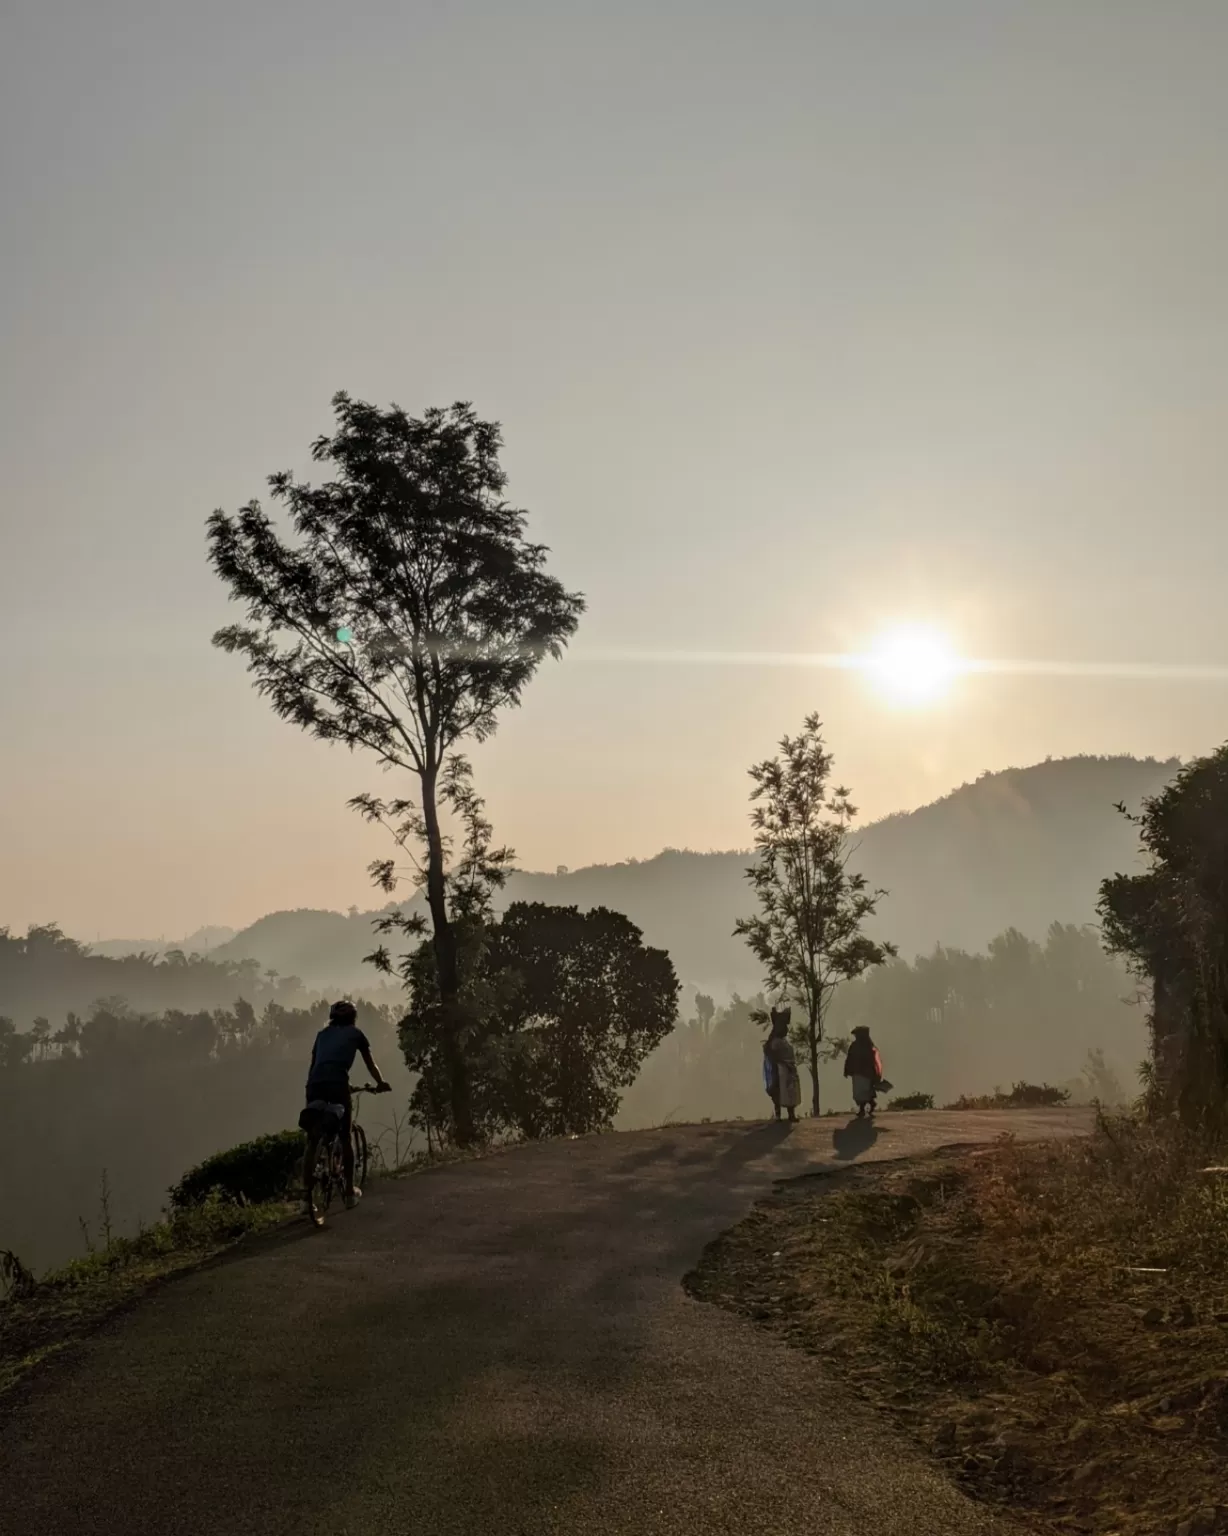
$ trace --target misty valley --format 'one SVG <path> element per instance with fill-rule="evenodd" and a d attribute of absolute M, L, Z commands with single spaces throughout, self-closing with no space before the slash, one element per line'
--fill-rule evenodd
<path fill-rule="evenodd" d="M 404 1118 L 414 1081 L 398 1044 L 402 991 L 362 960 L 372 950 L 375 914 L 302 911 L 273 914 L 201 955 L 108 943 L 92 948 L 48 928 L 0 935 L 0 1066 L 9 1090 L 0 1139 L 12 1167 L 32 1145 L 40 1152 L 0 1195 L 0 1242 L 38 1271 L 78 1255 L 101 1238 L 103 1180 L 111 1231 L 128 1234 L 158 1218 L 170 1186 L 185 1170 L 223 1148 L 295 1125 L 310 1046 L 334 996 L 351 995 L 395 1094 L 367 1109 L 368 1133 L 393 1163 L 426 1141 Z M 1112 808 L 1118 800 L 1137 806 L 1172 776 L 1173 763 L 1083 757 L 983 777 L 933 805 L 871 825 L 853 836 L 856 862 L 889 891 L 874 922 L 900 940 L 901 955 L 837 990 L 825 1023 L 828 1039 L 839 1041 L 860 1023 L 870 1025 L 898 1093 L 926 1093 L 939 1105 L 1024 1082 L 1062 1088 L 1074 1102 L 1131 1100 L 1146 1047 L 1145 1005 L 1124 963 L 1106 954 L 1094 924 L 1098 882 L 1138 861 L 1132 829 Z M 745 906 L 748 855 L 666 852 L 654 860 L 554 874 L 515 873 L 497 899 L 620 910 L 674 960 L 683 986 L 676 1021 L 624 1091 L 611 1123 L 622 1130 L 671 1122 L 762 1117 L 760 981 L 732 927 Z M 849 1096 L 835 1056 L 821 1064 L 823 1108 L 845 1111 Z"/>

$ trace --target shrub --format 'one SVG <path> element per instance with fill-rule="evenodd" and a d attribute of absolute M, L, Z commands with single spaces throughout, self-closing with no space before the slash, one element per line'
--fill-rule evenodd
<path fill-rule="evenodd" d="M 288 1130 L 277 1134 L 263 1136 L 214 1155 L 186 1173 L 169 1192 L 172 1206 L 179 1211 L 200 1204 L 214 1190 L 230 1200 L 260 1203 L 277 1199 L 284 1195 L 300 1168 L 305 1146 L 304 1136 L 299 1130 Z"/>
<path fill-rule="evenodd" d="M 894 1096 L 889 1099 L 890 1107 L 894 1110 L 932 1110 L 934 1106 L 934 1095 L 925 1093 L 915 1092 L 909 1094 Z"/>
<path fill-rule="evenodd" d="M 1008 1094 L 997 1088 L 993 1094 L 974 1096 L 962 1096 L 946 1108 L 959 1110 L 1063 1107 L 1071 1099 L 1069 1090 L 1047 1084 L 1040 1085 L 1017 1081 Z"/>

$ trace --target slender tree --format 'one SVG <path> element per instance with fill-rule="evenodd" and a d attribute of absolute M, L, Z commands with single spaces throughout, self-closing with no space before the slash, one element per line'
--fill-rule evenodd
<path fill-rule="evenodd" d="M 758 859 L 747 871 L 760 911 L 737 922 L 734 932 L 743 937 L 764 968 L 766 989 L 797 1003 L 804 1015 L 797 1042 L 805 1049 L 812 1081 L 812 1112 L 820 1113 L 819 1069 L 826 1011 L 837 987 L 896 954 L 894 945 L 872 941 L 861 929 L 886 891 L 869 889 L 864 876 L 849 869 L 851 849 L 848 836 L 856 811 L 847 788 L 828 789 L 833 760 L 824 744 L 818 714 L 810 714 L 798 736 L 782 738 L 777 756 L 752 766 L 752 822 Z"/>
<path fill-rule="evenodd" d="M 441 778 L 459 742 L 491 736 L 500 710 L 515 706 L 544 656 L 559 657 L 583 610 L 583 599 L 545 572 L 546 550 L 525 537 L 526 514 L 505 502 L 500 429 L 463 403 L 412 418 L 396 405 L 385 411 L 339 392 L 334 398 L 335 431 L 312 444 L 313 461 L 331 466 L 331 477 L 315 487 L 282 472 L 269 478 L 272 499 L 286 507 L 296 539 L 286 543 L 257 501 L 232 516 L 217 510 L 208 522 L 212 566 L 247 611 L 247 623 L 221 629 L 213 639 L 220 648 L 245 655 L 256 686 L 278 713 L 320 739 L 370 751 L 383 767 L 412 776 L 426 843 L 425 885 L 459 1142 L 473 1138 L 464 1060 L 464 1017 L 458 1005 L 457 946 L 449 916 L 445 882 L 445 834 L 438 814 Z"/>

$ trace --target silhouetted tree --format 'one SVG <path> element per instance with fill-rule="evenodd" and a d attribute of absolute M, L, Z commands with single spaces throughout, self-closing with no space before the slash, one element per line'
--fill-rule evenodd
<path fill-rule="evenodd" d="M 805 1016 L 799 1038 L 807 1053 L 812 1081 L 812 1111 L 820 1114 L 819 1064 L 825 1012 L 837 987 L 895 954 L 894 946 L 873 941 L 861 931 L 885 892 L 869 890 L 865 877 L 850 870 L 848 832 L 856 813 L 847 788 L 828 789 L 833 759 L 823 744 L 819 716 L 810 714 L 797 738 L 782 737 L 778 756 L 752 766 L 752 822 L 758 859 L 746 872 L 759 903 L 759 913 L 739 920 L 735 927 L 764 967 L 766 989 L 800 1004 Z"/>
<path fill-rule="evenodd" d="M 544 656 L 558 656 L 577 625 L 584 601 L 545 572 L 546 549 L 525 539 L 525 513 L 505 503 L 499 425 L 479 420 L 468 403 L 412 418 L 397 406 L 384 411 L 340 393 L 334 397 L 337 431 L 314 442 L 312 459 L 334 466 L 332 478 L 314 488 L 280 472 L 269 480 L 273 498 L 287 507 L 298 543 L 285 544 L 257 502 L 232 517 L 218 510 L 208 522 L 213 567 L 247 609 L 249 623 L 219 630 L 215 644 L 246 656 L 257 687 L 281 715 L 323 740 L 371 750 L 382 765 L 414 775 L 427 850 L 425 880 L 457 1139 L 471 1140 L 456 940 L 448 911 L 438 789 L 450 754 L 463 738 L 485 739 L 494 731 L 499 710 L 515 705 Z"/>
<path fill-rule="evenodd" d="M 1117 874 L 1101 883 L 1100 908 L 1106 946 L 1125 957 L 1152 988 L 1152 1095 L 1156 1108 L 1175 1107 L 1186 1121 L 1221 1128 L 1228 1120 L 1228 745 L 1185 765 L 1166 789 L 1146 800 L 1136 823 L 1150 868 L 1137 875 Z"/>
<path fill-rule="evenodd" d="M 668 954 L 643 945 L 641 931 L 623 915 L 600 908 L 588 912 L 536 903 L 511 903 L 501 921 L 486 924 L 469 958 L 468 986 L 481 995 L 471 1047 L 472 1092 L 475 1123 L 487 1138 L 512 1132 L 528 1138 L 586 1132 L 608 1126 L 647 1055 L 670 1033 L 676 1014 L 679 985 Z M 416 1007 L 400 1028 L 406 1063 L 421 1075 L 411 1103 L 417 1118 L 447 1124 L 450 1081 L 439 1053 L 437 1035 L 422 1023 L 428 1019 L 435 975 L 423 952 L 409 967 Z"/>

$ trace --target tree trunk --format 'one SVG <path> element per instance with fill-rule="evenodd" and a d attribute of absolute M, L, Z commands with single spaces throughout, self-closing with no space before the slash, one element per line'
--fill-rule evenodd
<path fill-rule="evenodd" d="M 464 1020 L 459 995 L 459 977 L 456 939 L 447 911 L 443 845 L 436 800 L 436 769 L 422 775 L 422 808 L 427 837 L 427 900 L 432 922 L 432 939 L 441 1004 L 442 1051 L 449 1082 L 454 1141 L 461 1147 L 472 1145 L 476 1138 L 473 1122 L 469 1076 L 461 1036 Z"/>
<path fill-rule="evenodd" d="M 819 1047 L 821 1037 L 818 1017 L 815 1012 L 811 1012 L 808 1019 L 808 1042 L 810 1061 L 810 1071 L 812 1079 L 812 1115 L 817 1119 L 820 1115 Z"/>

